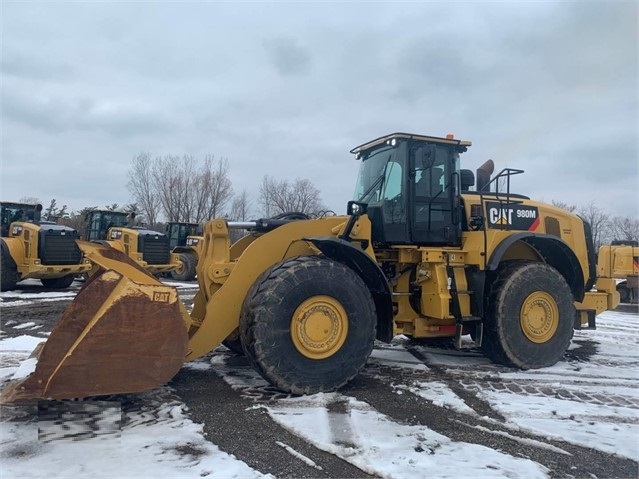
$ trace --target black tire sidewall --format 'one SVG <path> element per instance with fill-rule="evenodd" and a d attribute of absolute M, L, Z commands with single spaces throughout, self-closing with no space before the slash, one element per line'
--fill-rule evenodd
<path fill-rule="evenodd" d="M 630 302 L 630 290 L 627 288 L 626 283 L 619 283 L 616 287 L 618 294 L 619 292 L 620 298 L 620 302 L 622 303 L 626 303 Z"/>
<path fill-rule="evenodd" d="M 171 271 L 171 277 L 176 280 L 181 281 L 189 281 L 195 279 L 195 263 L 193 255 L 189 253 L 180 253 L 180 261 L 182 262 L 183 266 L 182 270 L 178 273 L 176 269 Z"/>
<path fill-rule="evenodd" d="M 523 369 L 539 368 L 554 365 L 563 355 L 570 343 L 573 333 L 575 310 L 571 292 L 565 280 L 553 267 L 540 263 L 528 263 L 514 269 L 504 281 L 503 287 L 496 291 L 491 303 L 489 313 L 490 321 L 494 321 L 489 332 L 497 337 L 487 338 L 487 346 L 501 349 L 501 353 L 514 365 Z M 541 291 L 548 293 L 555 301 L 559 315 L 557 329 L 552 338 L 543 343 L 534 343 L 528 339 L 521 328 L 520 319 L 522 305 L 529 295 Z"/>
<path fill-rule="evenodd" d="M 69 287 L 74 281 L 75 275 L 71 274 L 72 275 L 68 275 L 58 278 L 44 278 L 40 280 L 43 285 L 48 288 L 55 289 L 64 289 Z"/>
<path fill-rule="evenodd" d="M 244 352 L 239 332 L 236 328 L 229 337 L 222 341 L 222 344 L 232 352 L 239 355 L 244 355 Z"/>
<path fill-rule="evenodd" d="M 304 267 L 287 269 L 283 262 L 284 270 L 263 279 L 251 304 L 252 310 L 246 316 L 251 323 L 240 329 L 246 335 L 247 326 L 251 329 L 253 350 L 247 355 L 258 364 L 261 374 L 278 387 L 297 394 L 305 394 L 336 389 L 356 375 L 364 365 L 374 345 L 376 319 L 373 301 L 367 288 L 359 276 L 344 265 L 325 259 L 306 259 Z M 330 357 L 318 360 L 308 358 L 297 350 L 291 338 L 291 319 L 299 305 L 308 298 L 321 295 L 332 297 L 339 302 L 348 315 L 348 330 L 343 346 Z"/>
<path fill-rule="evenodd" d="M 16 269 L 10 265 L 9 255 L 3 246 L 0 250 L 0 291 L 6 291 L 15 289 L 15 287 L 18 281 L 18 274 Z"/>

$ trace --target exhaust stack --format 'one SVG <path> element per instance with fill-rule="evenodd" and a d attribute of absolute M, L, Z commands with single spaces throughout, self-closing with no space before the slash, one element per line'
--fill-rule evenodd
<path fill-rule="evenodd" d="M 485 162 L 476 170 L 476 174 L 477 182 L 476 191 L 489 191 L 490 178 L 494 170 L 494 161 L 490 159 Z"/>

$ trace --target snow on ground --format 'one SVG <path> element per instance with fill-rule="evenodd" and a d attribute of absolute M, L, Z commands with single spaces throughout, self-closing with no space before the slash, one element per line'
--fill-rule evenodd
<path fill-rule="evenodd" d="M 269 415 L 284 427 L 292 431 L 320 449 L 336 455 L 372 475 L 386 477 L 407 479 L 411 478 L 420 479 L 424 477 L 424 471 L 437 471 L 437 477 L 475 477 L 542 478 L 547 477 L 547 469 L 532 461 L 514 457 L 480 445 L 454 441 L 423 426 L 414 426 L 399 424 L 359 400 L 336 393 L 314 395 L 308 398 L 292 398 L 279 400 L 277 405 L 267 408 Z M 340 408 L 347 412 L 334 412 L 330 406 L 341 402 Z"/>
<path fill-rule="evenodd" d="M 0 426 L 0 476 L 8 478 L 114 478 L 154 477 L 183 478 L 217 477 L 245 479 L 268 477 L 250 468 L 246 464 L 223 452 L 204 438 L 201 425 L 190 422 L 185 406 L 171 394 L 169 388 L 161 388 L 146 395 L 150 398 L 142 409 L 128 409 L 116 401 L 52 402 L 52 409 L 63 408 L 55 413 L 44 407 L 37 414 L 37 420 L 13 421 L 15 412 L 10 408 L 4 411 Z M 26 358 L 42 339 L 28 336 L 0 340 L 0 380 L 25 377 L 24 369 L 30 369 L 35 360 Z"/>
<path fill-rule="evenodd" d="M 187 409 L 167 387 L 152 392 L 142 409 L 105 401 L 65 403 L 71 409 L 61 416 L 39 415 L 37 420 L 21 421 L 6 415 L 0 421 L 0 467 L 3 477 L 221 477 L 254 478 L 265 477 L 203 438 L 202 426 L 190 421 Z M 457 377 L 483 384 L 482 379 L 492 378 L 526 384 L 517 392 L 478 387 L 477 393 L 506 418 L 506 424 L 514 433 L 523 430 L 639 460 L 639 392 L 636 388 L 639 362 L 639 314 L 607 312 L 598 317 L 598 330 L 576 332 L 572 349 L 577 350 L 588 343 L 594 345 L 594 353 L 584 362 L 563 361 L 552 367 L 533 371 L 515 371 L 496 368 L 480 355 L 456 355 L 454 351 L 438 352 L 424 348 L 423 353 L 428 365 L 434 365 Z M 438 472 L 436 477 L 548 477 L 548 470 L 535 462 L 475 444 L 454 441 L 426 427 L 400 424 L 362 402 L 338 392 L 298 398 L 285 397 L 271 400 L 264 407 L 272 419 L 318 448 L 338 456 L 371 474 L 389 478 L 422 478 L 425 470 Z M 22 375 L 30 367 L 28 356 L 41 338 L 26 336 L 0 340 L 0 380 Z M 213 355 L 210 363 L 199 361 L 185 367 L 214 370 L 235 389 L 248 392 L 267 385 L 252 369 L 231 369 L 223 355 Z M 397 392 L 410 391 L 438 405 L 452 408 L 464 414 L 477 414 L 443 382 L 417 382 L 396 386 Z M 370 361 L 419 370 L 428 368 L 405 350 L 401 342 L 388 348 L 376 349 Z M 284 443 L 279 443 L 294 456 L 312 462 Z M 548 387 L 559 392 L 553 396 L 547 396 Z"/>

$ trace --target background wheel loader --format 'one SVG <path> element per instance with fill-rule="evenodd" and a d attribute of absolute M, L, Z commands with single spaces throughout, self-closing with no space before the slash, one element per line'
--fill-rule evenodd
<path fill-rule="evenodd" d="M 167 222 L 167 235 L 169 239 L 169 246 L 172 252 L 178 256 L 181 266 L 170 271 L 170 277 L 179 281 L 191 281 L 195 279 L 196 275 L 196 266 L 198 261 L 201 242 L 203 238 L 200 225 L 196 223 L 180 222 Z"/>
<path fill-rule="evenodd" d="M 206 223 L 197 272 L 199 288 L 190 314 L 177 297 L 176 290 L 160 283 L 124 255 L 93 243 L 79 242 L 82 249 L 101 268 L 81 290 L 42 348 L 36 369 L 29 377 L 6 388 L 1 399 L 6 402 L 38 398 L 57 399 L 149 390 L 172 378 L 184 362 L 205 356 L 229 337 L 236 337 L 250 363 L 271 385 L 295 395 L 336 390 L 354 377 L 364 367 L 376 340 L 387 342 L 400 333 L 415 339 L 450 337 L 458 348 L 467 344 L 461 339 L 470 332 L 475 342 L 492 361 L 522 369 L 554 365 L 569 347 L 574 329 L 595 328 L 596 315 L 617 305 L 620 299 L 608 269 L 598 278 L 590 226 L 576 215 L 510 191 L 511 178 L 522 170 L 505 169 L 490 180 L 494 165 L 489 160 L 477 172 L 477 188 L 473 172 L 459 169 L 459 157 L 472 143 L 452 138 L 392 133 L 351 150 L 361 162 L 355 197 L 344 215 L 309 220 L 265 219 L 237 224 L 217 218 Z M 231 245 L 229 228 L 250 228 L 252 232 Z"/>
<path fill-rule="evenodd" d="M 80 275 L 92 269 L 90 262 L 84 258 L 76 243 L 80 236 L 78 232 L 72 228 L 47 221 L 41 221 L 42 205 L 7 202 L 0 202 L 0 291 L 13 290 L 18 282 L 30 278 L 39 279 L 45 287 L 60 289 L 70 286 L 76 275 Z"/>
<path fill-rule="evenodd" d="M 167 235 L 144 227 L 131 225 L 136 214 L 104 210 L 92 210 L 85 215 L 87 224 L 85 239 L 91 241 L 110 246 L 125 254 L 141 267 L 152 274 L 168 273 L 183 266 L 177 254 L 172 254 Z"/>
<path fill-rule="evenodd" d="M 633 303 L 635 304 L 639 302 L 639 245 L 637 241 L 619 240 L 615 240 L 609 245 L 601 246 L 599 253 L 600 257 L 598 263 L 602 269 L 598 274 L 608 274 L 615 278 L 624 280 L 617 283 L 616 288 L 620 295 L 620 303 Z"/>

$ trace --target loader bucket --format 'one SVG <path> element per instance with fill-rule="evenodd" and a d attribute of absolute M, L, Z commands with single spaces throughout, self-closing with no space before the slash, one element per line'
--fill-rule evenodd
<path fill-rule="evenodd" d="M 187 352 L 187 335 L 188 315 L 174 288 L 164 285 L 121 253 L 109 247 L 79 241 L 80 247 L 100 268 L 90 277 L 66 310 L 41 349 L 34 372 L 23 380 L 9 384 L 0 395 L 0 403 L 14 403 L 37 399 L 65 399 L 147 391 L 168 382 L 181 368 Z"/>

